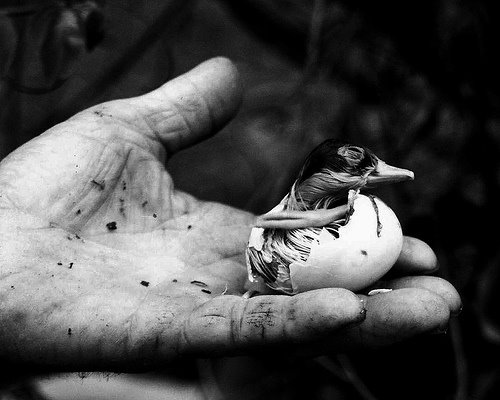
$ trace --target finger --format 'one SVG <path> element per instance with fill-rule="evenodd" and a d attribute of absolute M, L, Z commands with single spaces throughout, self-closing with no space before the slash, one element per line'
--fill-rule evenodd
<path fill-rule="evenodd" d="M 344 327 L 362 321 L 365 315 L 362 301 L 353 293 L 344 289 L 323 289 L 292 296 L 259 296 L 248 299 L 234 296 L 223 296 L 215 298 L 196 309 L 184 323 L 179 348 L 180 353 L 198 355 L 231 354 L 266 345 L 285 345 L 306 343 L 323 338 Z"/>
<path fill-rule="evenodd" d="M 447 304 L 452 315 L 456 315 L 461 311 L 462 305 L 460 295 L 450 282 L 438 277 L 426 276 L 408 276 L 377 283 L 376 288 L 392 289 L 415 288 L 425 289 L 439 295 Z"/>
<path fill-rule="evenodd" d="M 405 236 L 403 242 L 402 250 L 396 263 L 391 270 L 391 274 L 426 274 L 435 272 L 438 268 L 438 264 L 436 255 L 430 246 L 421 240 L 413 237 Z"/>
<path fill-rule="evenodd" d="M 329 344 L 333 350 L 342 350 L 366 348 L 375 348 L 400 342 L 422 334 L 445 332 L 449 322 L 450 315 L 449 304 L 439 295 L 426 289 L 412 288 L 404 288 L 372 296 L 360 297 L 364 298 L 366 310 L 366 319 L 360 324 L 345 328 L 331 337 Z"/>
<path fill-rule="evenodd" d="M 242 93 L 237 70 L 234 64 L 228 59 L 220 57 L 206 61 L 188 72 L 170 81 L 159 88 L 145 95 L 130 100 L 147 123 L 152 132 L 156 134 L 169 153 L 173 153 L 198 142 L 213 134 L 235 115 L 240 103 Z"/>

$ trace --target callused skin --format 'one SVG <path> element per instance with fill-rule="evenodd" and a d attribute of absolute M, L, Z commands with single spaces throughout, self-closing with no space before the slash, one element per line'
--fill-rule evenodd
<path fill-rule="evenodd" d="M 398 220 L 389 208 L 375 196 L 360 197 L 359 191 L 367 187 L 413 179 L 412 171 L 391 166 L 382 161 L 368 149 L 332 140 L 326 140 L 311 152 L 287 195 L 277 207 L 257 219 L 256 226 L 251 234 L 247 251 L 247 264 L 250 282 L 261 281 L 271 288 L 289 294 L 332 285 L 358 290 L 368 286 L 390 269 L 396 260 L 402 245 L 402 234 Z M 353 240 L 364 247 L 372 247 L 383 254 L 378 259 L 361 248 L 352 252 L 356 247 Z M 357 208 L 365 220 L 355 224 L 349 222 Z M 358 262 L 354 261 L 360 251 L 364 256 Z M 381 207 L 385 221 L 381 222 Z M 369 229 L 377 233 L 373 237 Z M 371 204 L 371 213 L 366 209 Z"/>

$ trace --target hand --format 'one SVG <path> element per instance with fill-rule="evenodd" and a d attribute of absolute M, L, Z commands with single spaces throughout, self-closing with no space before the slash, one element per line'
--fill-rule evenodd
<path fill-rule="evenodd" d="M 323 289 L 291 297 L 274 295 L 243 299 L 246 271 L 243 254 L 254 215 L 221 204 L 203 202 L 175 189 L 164 165 L 172 155 L 216 132 L 237 110 L 241 94 L 235 67 L 227 59 L 213 59 L 146 95 L 130 99 L 113 101 L 87 109 L 29 142 L 8 156 L 0 165 L 0 294 L 0 358 L 9 363 L 54 370 L 138 370 L 156 367 L 184 356 L 205 356 L 244 353 L 256 348 L 287 345 L 297 348 L 328 338 L 332 348 L 346 342 L 355 347 L 385 344 L 446 327 L 451 312 L 459 308 L 460 299 L 451 285 L 437 278 L 414 276 L 385 283 L 396 291 L 362 298 L 344 289 Z M 435 266 L 434 252 L 417 239 L 407 239 L 398 267 L 403 274 L 429 273 Z"/>

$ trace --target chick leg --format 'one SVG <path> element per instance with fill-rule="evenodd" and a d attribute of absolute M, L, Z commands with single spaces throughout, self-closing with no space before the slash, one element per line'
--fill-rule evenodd
<path fill-rule="evenodd" d="M 380 220 L 379 210 L 375 200 L 375 198 L 373 195 L 369 195 L 368 197 L 372 203 L 372 205 L 376 214 L 377 220 L 377 236 L 380 237 L 382 228 L 382 224 Z"/>
<path fill-rule="evenodd" d="M 324 209 L 301 211 L 293 211 L 289 210 L 279 211 L 274 211 L 260 216 L 256 219 L 255 226 L 263 228 L 286 229 L 295 229 L 313 227 L 323 227 L 337 220 L 344 218 L 348 210 L 348 205 L 343 205 L 332 209 Z"/>
<path fill-rule="evenodd" d="M 345 219 L 345 224 L 347 224 L 348 223 L 351 216 L 354 212 L 354 202 L 356 198 L 360 191 L 359 189 L 357 190 L 349 190 L 348 195 L 347 209 Z"/>

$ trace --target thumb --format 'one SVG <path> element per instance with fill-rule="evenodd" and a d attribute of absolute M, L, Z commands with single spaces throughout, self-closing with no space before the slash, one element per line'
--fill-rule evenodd
<path fill-rule="evenodd" d="M 360 322 L 366 317 L 363 301 L 352 292 L 344 289 L 321 289 L 292 296 L 260 296 L 248 299 L 235 296 L 223 296 L 215 298 L 195 309 L 184 322 L 179 347 L 179 353 L 200 356 L 228 355 L 240 353 L 253 348 L 269 345 L 298 345 L 316 341 L 329 335 L 341 328 Z"/>
<path fill-rule="evenodd" d="M 208 136 L 213 134 L 234 116 L 240 105 L 242 93 L 238 72 L 234 64 L 228 58 L 218 57 L 207 61 L 149 93 L 129 100 L 147 123 L 152 132 L 156 134 L 169 153 L 171 154 L 196 143 Z"/>

